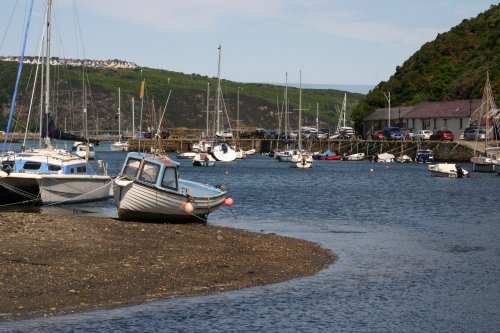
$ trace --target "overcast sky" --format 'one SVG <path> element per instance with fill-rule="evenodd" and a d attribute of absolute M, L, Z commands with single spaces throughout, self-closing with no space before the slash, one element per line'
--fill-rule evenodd
<path fill-rule="evenodd" d="M 240 82 L 285 82 L 285 72 L 289 72 L 289 82 L 298 82 L 301 69 L 303 84 L 353 84 L 374 85 L 389 78 L 400 65 L 426 42 L 434 40 L 437 34 L 445 32 L 465 19 L 475 17 L 497 2 L 489 0 L 237 0 L 53 0 L 55 17 L 53 36 L 53 55 L 75 58 L 106 59 L 120 59 L 135 62 L 141 66 L 212 76 L 217 75 L 218 46 L 222 45 L 222 78 Z M 19 55 L 27 8 L 31 0 L 0 0 L 0 55 Z M 41 31 L 45 0 L 36 0 L 30 30 L 27 55 L 37 55 L 37 45 Z"/>

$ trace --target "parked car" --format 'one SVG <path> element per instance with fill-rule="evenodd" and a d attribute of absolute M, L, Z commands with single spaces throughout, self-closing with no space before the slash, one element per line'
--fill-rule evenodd
<path fill-rule="evenodd" d="M 403 131 L 403 138 L 406 140 L 411 140 L 411 141 L 415 140 L 415 135 L 414 131 L 410 129 L 404 128 Z"/>
<path fill-rule="evenodd" d="M 399 127 L 387 127 L 383 129 L 383 134 L 386 140 L 398 140 L 402 139 L 403 135 L 403 130 Z"/>
<path fill-rule="evenodd" d="M 335 133 L 328 138 L 333 139 L 350 139 L 355 136 L 355 132 L 353 128 L 351 127 L 341 127 L 337 133 Z"/>
<path fill-rule="evenodd" d="M 328 138 L 328 134 L 319 130 L 321 131 L 314 132 L 313 131 L 309 137 L 309 139 L 310 139 L 319 140 L 317 139 L 323 140 L 321 139 L 326 139 Z"/>
<path fill-rule="evenodd" d="M 418 140 L 430 140 L 430 138 L 433 133 L 432 131 L 428 130 L 419 130 L 415 135 L 415 139 Z"/>
<path fill-rule="evenodd" d="M 485 140 L 486 138 L 486 131 L 482 128 L 468 127 L 470 128 L 466 128 L 463 134 L 465 140 Z"/>
<path fill-rule="evenodd" d="M 373 132 L 372 137 L 373 140 L 384 140 L 385 138 L 383 131 L 384 130 L 377 130 Z"/>
<path fill-rule="evenodd" d="M 451 131 L 439 130 L 435 132 L 430 136 L 430 140 L 439 141 L 443 141 L 447 140 L 448 141 L 452 141 L 454 140 L 454 136 L 452 132 Z"/>

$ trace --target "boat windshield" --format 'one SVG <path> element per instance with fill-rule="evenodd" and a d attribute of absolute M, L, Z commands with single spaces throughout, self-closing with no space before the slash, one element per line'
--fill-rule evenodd
<path fill-rule="evenodd" d="M 177 181 L 176 168 L 170 167 L 166 167 L 163 176 L 161 184 L 162 187 L 170 189 L 177 190 Z"/>
<path fill-rule="evenodd" d="M 147 183 L 155 184 L 158 177 L 160 166 L 156 164 L 146 161 L 145 161 L 142 169 L 139 176 L 139 180 L 140 180 Z"/>
<path fill-rule="evenodd" d="M 127 161 L 127 162 L 125 167 L 122 173 L 127 176 L 131 178 L 135 178 L 137 175 L 140 164 L 141 161 L 137 159 L 131 158 Z"/>

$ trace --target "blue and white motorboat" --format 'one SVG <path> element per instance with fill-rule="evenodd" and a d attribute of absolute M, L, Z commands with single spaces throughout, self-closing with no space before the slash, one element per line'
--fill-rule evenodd
<path fill-rule="evenodd" d="M 0 184 L 0 205 L 16 204 L 25 205 L 37 205 L 75 203 L 100 200 L 104 200 L 110 197 L 110 193 L 112 181 L 111 177 L 107 175 L 98 175 L 88 162 L 64 150 L 49 147 L 45 148 L 24 150 L 20 152 L 12 152 L 6 153 L 1 157 Z"/>

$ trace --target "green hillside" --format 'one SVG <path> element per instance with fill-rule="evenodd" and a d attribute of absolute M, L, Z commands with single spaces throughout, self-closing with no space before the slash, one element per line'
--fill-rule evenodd
<path fill-rule="evenodd" d="M 132 126 L 131 98 L 135 97 L 135 120 L 138 125 L 141 105 L 139 99 L 141 81 L 145 78 L 146 84 L 143 112 L 143 121 L 147 124 L 159 119 L 159 108 L 165 105 L 170 90 L 172 91 L 163 123 L 168 128 L 178 127 L 205 128 L 207 86 L 210 82 L 211 110 L 214 110 L 215 89 L 217 82 L 216 78 L 148 68 L 124 69 L 98 69 L 88 68 L 86 72 L 88 87 L 88 130 L 117 130 L 118 87 L 121 87 L 121 107 L 124 120 L 121 128 L 128 128 Z M 284 87 L 266 84 L 251 84 L 234 82 L 223 80 L 221 85 L 224 98 L 224 104 L 234 127 L 237 116 L 237 92 L 240 87 L 240 118 L 242 127 L 261 127 L 269 129 L 278 128 L 277 99 L 281 108 L 284 96 Z M 56 94 L 57 105 L 52 112 L 57 124 L 62 128 L 66 124 L 66 128 L 75 132 L 83 128 L 82 85 L 83 69 L 79 67 L 54 66 L 52 71 L 55 83 L 52 89 Z M 303 125 L 316 125 L 316 103 L 319 103 L 319 116 L 322 127 L 334 127 L 337 123 L 338 114 L 337 109 L 342 103 L 344 92 L 334 90 L 304 89 L 303 94 L 303 108 L 307 109 L 303 121 Z M 8 113 L 18 64 L 10 62 L 0 62 L 0 103 L 3 123 L 1 129 L 5 129 L 5 118 Z M 20 123 L 27 112 L 35 66 L 24 65 L 20 91 L 17 104 L 21 107 L 16 109 L 16 118 Z M 299 88 L 288 88 L 292 126 L 296 127 L 299 101 Z M 347 93 L 348 111 L 352 110 L 363 94 Z M 151 112 L 154 106 L 155 113 Z"/>
<path fill-rule="evenodd" d="M 395 72 L 388 81 L 381 82 L 358 104 L 353 113 L 352 117 L 358 124 L 376 109 L 386 107 L 386 102 L 383 92 L 391 92 L 391 106 L 403 106 L 414 105 L 424 101 L 439 101 L 481 98 L 487 70 L 489 70 L 492 89 L 498 101 L 500 93 L 500 5 L 495 5 L 485 12 L 472 19 L 466 20 L 446 33 L 439 34 L 435 40 L 425 44 L 401 66 L 397 67 Z"/>

